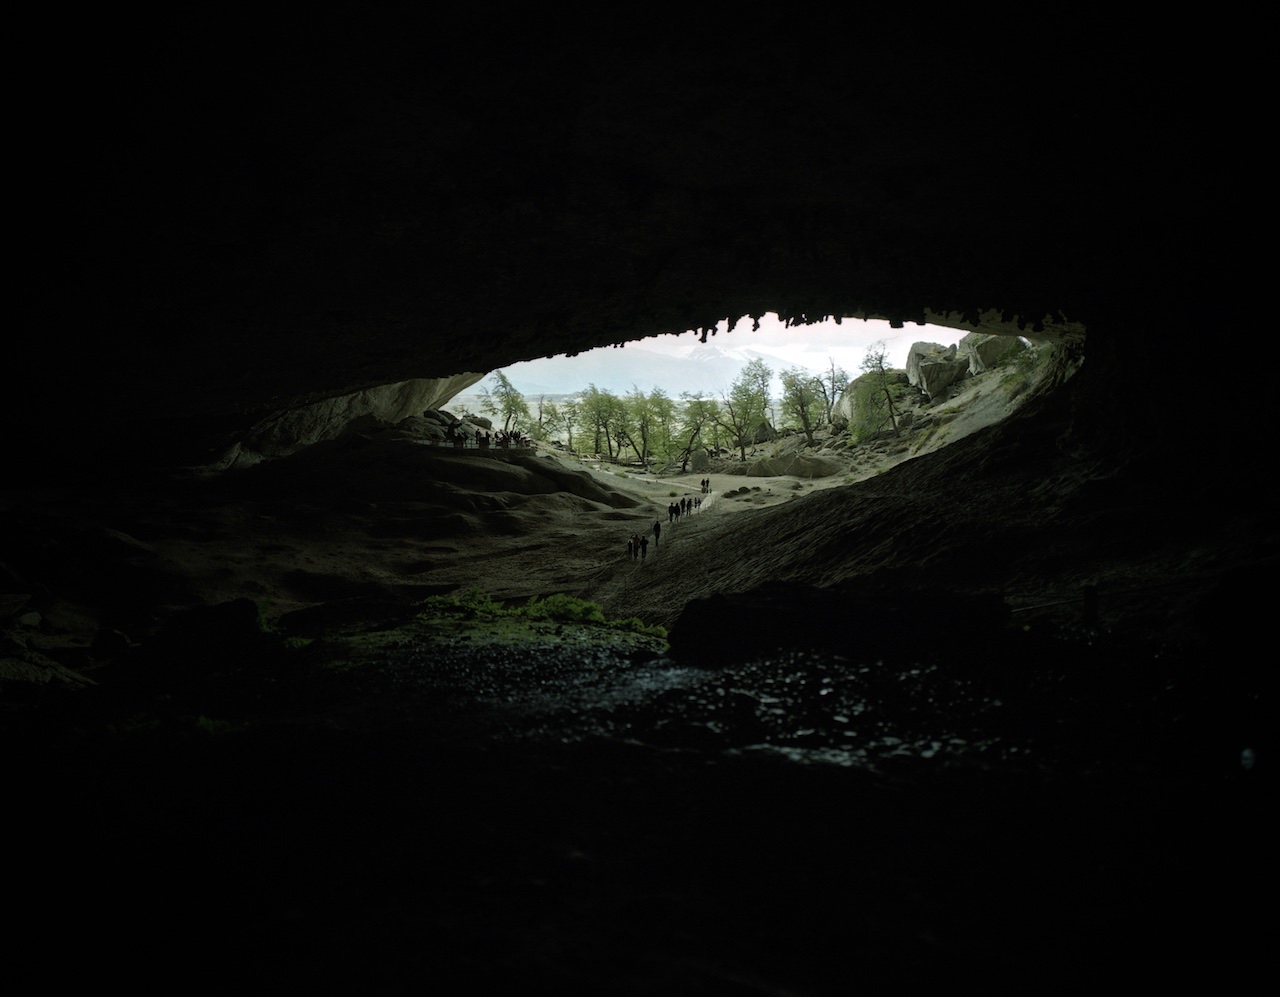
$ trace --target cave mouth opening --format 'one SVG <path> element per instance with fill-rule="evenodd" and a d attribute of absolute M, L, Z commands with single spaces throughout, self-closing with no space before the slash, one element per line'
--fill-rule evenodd
<path fill-rule="evenodd" d="M 906 423 L 945 402 L 963 408 L 978 376 L 1000 369 L 998 378 L 983 377 L 1008 402 L 997 415 L 993 397 L 985 400 L 984 424 L 1000 419 L 1041 380 L 1056 332 L 1042 332 L 1046 324 L 1008 320 L 1000 313 L 902 323 L 876 318 L 850 317 L 803 321 L 769 312 L 676 333 L 664 333 L 579 352 L 517 362 L 490 372 L 450 401 L 450 408 L 479 423 L 491 418 L 504 429 L 521 420 L 534 440 L 553 441 L 574 450 L 576 428 L 566 422 L 590 410 L 599 424 L 611 417 L 596 409 L 612 404 L 620 424 L 629 421 L 622 408 L 647 409 L 657 418 L 682 423 L 692 407 L 701 404 L 719 411 L 709 417 L 718 450 L 725 410 L 742 402 L 741 388 L 749 375 L 760 387 L 759 416 L 751 426 L 781 437 L 803 432 L 811 449 L 825 446 L 813 431 L 831 432 L 827 440 L 840 448 L 861 443 L 886 430 L 901 436 L 893 411 L 895 401 L 903 405 Z M 877 425 L 867 424 L 871 379 L 879 381 L 883 399 L 875 404 Z M 602 443 L 610 461 L 616 457 L 607 426 Z M 647 466 L 647 441 L 633 456 Z M 592 444 L 601 443 L 599 425 L 592 433 Z M 729 433 L 740 438 L 745 426 L 733 426 Z"/>
<path fill-rule="evenodd" d="M 852 380 L 868 350 L 877 345 L 884 348 L 890 367 L 905 371 L 911 346 L 920 341 L 956 340 L 955 330 L 931 325 L 893 326 L 888 320 L 827 317 L 810 323 L 785 320 L 773 311 L 757 316 L 745 315 L 736 320 L 722 319 L 714 328 L 690 329 L 680 333 L 661 333 L 573 354 L 558 354 L 511 364 L 498 369 L 526 396 L 571 394 L 594 383 L 599 389 L 625 393 L 636 387 L 647 392 L 659 387 L 675 398 L 686 390 L 709 398 L 729 391 L 734 360 L 743 362 L 760 355 L 774 373 L 774 392 L 780 390 L 779 372 L 794 368 L 829 377 L 833 369 L 848 372 Z M 663 375 L 671 379 L 671 385 L 660 382 Z"/>

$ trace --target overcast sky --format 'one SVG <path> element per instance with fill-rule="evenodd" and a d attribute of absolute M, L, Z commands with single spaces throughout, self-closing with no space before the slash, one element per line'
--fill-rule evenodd
<path fill-rule="evenodd" d="M 721 322 L 714 338 L 709 336 L 707 340 L 728 349 L 751 348 L 774 355 L 798 366 L 818 370 L 826 368 L 830 358 L 852 375 L 856 375 L 867 350 L 874 343 L 883 339 L 891 368 L 906 368 L 907 353 L 912 343 L 923 341 L 948 345 L 958 341 L 963 333 L 946 327 L 922 326 L 909 323 L 900 329 L 892 329 L 888 321 L 844 319 L 839 325 L 833 320 L 809 325 L 786 327 L 773 312 L 761 317 L 759 331 L 753 331 L 750 317 L 740 320 L 732 333 L 727 333 L 727 323 Z M 699 335 L 694 331 L 678 335 L 667 335 L 648 338 L 634 344 L 647 350 L 677 356 L 687 355 L 692 347 L 699 343 Z"/>
<path fill-rule="evenodd" d="M 963 333 L 944 327 L 909 324 L 894 330 L 886 320 L 844 320 L 786 327 L 773 312 L 760 317 L 760 328 L 753 331 L 750 317 L 740 320 L 731 333 L 723 321 L 704 347 L 697 332 L 650 337 L 627 344 L 634 349 L 665 357 L 668 364 L 689 357 L 697 360 L 699 349 L 707 352 L 708 367 L 691 362 L 689 374 L 698 383 L 684 384 L 667 368 L 656 370 L 636 362 L 636 353 L 607 347 L 586 351 L 573 357 L 559 356 L 515 363 L 504 369 L 517 389 L 525 394 L 560 393 L 581 389 L 587 382 L 621 394 L 636 386 L 646 391 L 660 385 L 671 392 L 715 390 L 727 391 L 734 374 L 712 359 L 720 351 L 739 358 L 743 364 L 752 351 L 764 354 L 774 375 L 773 392 L 781 393 L 781 371 L 792 365 L 822 376 L 833 362 L 851 379 L 857 377 L 869 348 L 882 341 L 890 368 L 905 369 L 910 346 L 915 342 L 956 343 Z M 722 377 L 726 382 L 720 385 L 706 381 L 705 377 Z"/>

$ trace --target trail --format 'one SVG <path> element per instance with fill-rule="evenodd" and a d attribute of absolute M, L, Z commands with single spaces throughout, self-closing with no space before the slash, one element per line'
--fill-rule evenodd
<path fill-rule="evenodd" d="M 591 579 L 584 590 L 583 597 L 601 604 L 609 617 L 627 617 L 639 614 L 641 593 L 667 586 L 679 586 L 680 573 L 693 562 L 681 555 L 690 549 L 690 542 L 712 525 L 714 520 L 725 513 L 725 507 L 718 501 L 720 493 L 713 491 L 708 495 L 699 496 L 702 500 L 698 508 L 673 520 L 659 521 L 660 533 L 656 544 L 652 538 L 652 523 L 648 532 L 650 539 L 646 557 L 628 559 L 625 552 L 625 536 L 621 538 L 622 553 L 617 561 L 610 561 Z"/>

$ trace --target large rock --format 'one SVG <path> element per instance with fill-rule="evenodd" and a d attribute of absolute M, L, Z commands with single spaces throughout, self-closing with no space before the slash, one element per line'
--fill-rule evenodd
<path fill-rule="evenodd" d="M 213 465 L 219 469 L 252 465 L 263 460 L 287 455 L 309 445 L 338 437 L 356 420 L 370 416 L 383 422 L 398 423 L 407 417 L 438 409 L 461 391 L 483 379 L 484 373 L 469 372 L 442 378 L 419 378 L 380 386 L 362 391 L 280 411 L 254 425 L 243 438 L 230 446 Z"/>
<path fill-rule="evenodd" d="M 1019 351 L 1027 349 L 1027 344 L 1019 337 L 1003 335 L 993 335 L 975 332 L 968 334 L 961 339 L 958 345 L 958 358 L 967 359 L 969 375 L 974 375 L 984 372 L 1001 356 L 1012 350 Z"/>
<path fill-rule="evenodd" d="M 968 358 L 957 358 L 957 345 L 944 346 L 934 343 L 917 342 L 912 344 L 908 354 L 907 375 L 909 383 L 932 400 L 958 380 L 969 375 Z"/>
<path fill-rule="evenodd" d="M 838 430 L 845 430 L 854 417 L 854 406 L 859 384 L 863 382 L 874 374 L 868 373 L 859 376 L 844 387 L 832 410 L 832 425 Z M 887 371 L 889 384 L 909 384 L 908 374 L 898 370 Z"/>

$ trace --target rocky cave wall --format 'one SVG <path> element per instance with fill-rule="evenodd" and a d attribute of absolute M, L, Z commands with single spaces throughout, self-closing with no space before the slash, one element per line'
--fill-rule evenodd
<path fill-rule="evenodd" d="M 328 400 L 419 379 L 441 377 L 774 311 L 791 321 L 866 315 L 990 330 L 992 324 L 1034 329 L 1044 317 L 1089 328 L 1089 363 L 1073 389 L 1096 426 L 1113 427 L 1124 385 L 1176 370 L 1168 344 L 1205 335 L 1205 315 L 1222 316 L 1225 260 L 1179 248 L 1220 237 L 1224 221 L 1216 169 L 1229 124 L 1198 116 L 1209 70 L 1118 42 L 1048 71 L 993 58 L 921 57 L 929 38 L 917 34 L 907 46 L 778 14 L 749 25 L 681 23 L 588 39 L 555 23 L 509 21 L 503 34 L 448 18 L 355 24 L 335 16 L 213 29 L 170 46 L 123 43 L 35 162 L 61 164 L 39 189 L 80 163 L 80 182 L 61 185 L 31 242 L 37 319 L 10 347 L 4 406 L 14 461 L 107 473 L 131 462 L 208 462 L 232 435 Z M 102 62 L 87 39 L 69 47 L 86 75 Z M 820 37 L 841 37 L 842 45 L 822 52 Z M 1194 120 L 1198 142 L 1182 141 Z"/>

